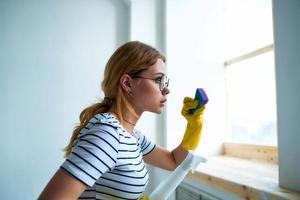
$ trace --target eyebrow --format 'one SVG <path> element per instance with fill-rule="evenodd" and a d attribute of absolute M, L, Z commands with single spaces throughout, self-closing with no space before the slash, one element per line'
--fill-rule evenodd
<path fill-rule="evenodd" d="M 161 75 L 165 76 L 165 74 L 161 72 L 157 72 L 159 73 L 155 73 L 154 75 Z"/>

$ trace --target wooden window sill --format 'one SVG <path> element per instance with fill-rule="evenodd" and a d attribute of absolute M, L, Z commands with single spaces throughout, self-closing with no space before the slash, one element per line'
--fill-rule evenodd
<path fill-rule="evenodd" d="M 256 159 L 247 157 L 247 159 L 224 154 L 224 155 L 209 158 L 207 162 L 199 165 L 194 173 L 189 173 L 187 177 L 216 188 L 236 195 L 246 199 L 300 199 L 300 193 L 279 187 L 278 178 L 278 165 L 274 163 L 274 159 L 265 160 L 261 159 Z"/>

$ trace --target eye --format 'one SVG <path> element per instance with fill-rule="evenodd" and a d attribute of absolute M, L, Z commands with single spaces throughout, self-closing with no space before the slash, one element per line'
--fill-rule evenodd
<path fill-rule="evenodd" d="M 161 83 L 163 77 L 158 77 L 154 79 L 156 83 Z"/>

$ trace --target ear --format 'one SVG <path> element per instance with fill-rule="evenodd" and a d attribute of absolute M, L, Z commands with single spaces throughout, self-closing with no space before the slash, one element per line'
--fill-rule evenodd
<path fill-rule="evenodd" d="M 133 79 L 127 74 L 123 74 L 120 79 L 120 84 L 123 90 L 129 93 L 131 92 L 131 85 L 132 87 L 131 83 L 131 79 Z"/>

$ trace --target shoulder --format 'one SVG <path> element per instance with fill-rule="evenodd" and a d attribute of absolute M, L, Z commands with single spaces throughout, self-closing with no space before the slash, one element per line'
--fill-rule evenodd
<path fill-rule="evenodd" d="M 138 143 L 140 147 L 142 152 L 143 152 L 143 155 L 147 155 L 149 153 L 154 149 L 156 145 L 140 131 L 139 130 L 135 130 L 133 136 L 136 138 Z"/>
<path fill-rule="evenodd" d="M 133 137 L 135 137 L 139 144 L 140 142 L 140 144 L 146 139 L 148 139 L 146 137 L 140 130 L 134 129 L 133 133 Z"/>
<path fill-rule="evenodd" d="M 121 131 L 121 127 L 120 124 L 116 118 L 112 115 L 108 113 L 100 113 L 91 118 L 87 125 L 81 129 L 79 136 L 78 134 L 77 143 L 80 139 L 85 138 L 89 138 L 91 137 L 96 138 L 100 138 L 109 140 L 113 140 L 118 143 L 120 142 Z"/>
<path fill-rule="evenodd" d="M 116 117 L 109 113 L 101 113 L 96 115 L 92 118 L 91 119 L 87 125 L 88 127 L 88 124 L 91 124 L 91 127 L 98 128 L 108 128 L 118 130 L 122 129 L 120 123 Z"/>
<path fill-rule="evenodd" d="M 119 126 L 116 119 L 111 116 L 103 114 L 99 114 L 94 116 L 80 132 L 72 147 L 72 151 L 63 164 L 62 163 L 62 168 L 68 172 L 81 181 L 90 186 L 94 184 L 96 180 L 106 172 L 112 169 L 116 164 L 118 156 L 120 145 L 120 133 Z"/>

